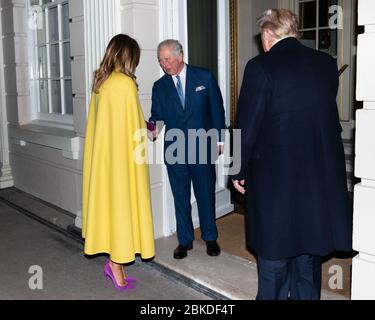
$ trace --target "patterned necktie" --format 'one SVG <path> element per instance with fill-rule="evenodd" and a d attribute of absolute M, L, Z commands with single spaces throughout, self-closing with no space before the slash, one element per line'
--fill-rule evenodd
<path fill-rule="evenodd" d="M 183 91 L 181 79 L 179 75 L 176 76 L 177 81 L 177 85 L 176 87 L 178 95 L 180 99 L 181 104 L 184 110 L 185 106 L 185 99 Z"/>

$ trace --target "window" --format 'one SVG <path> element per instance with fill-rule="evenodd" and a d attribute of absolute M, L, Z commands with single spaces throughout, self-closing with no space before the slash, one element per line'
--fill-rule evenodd
<path fill-rule="evenodd" d="M 337 28 L 331 30 L 330 23 L 331 16 L 329 13 L 329 9 L 333 6 L 338 6 L 338 0 L 299 0 L 299 14 L 301 38 L 302 42 L 307 46 L 327 53 L 336 58 L 338 45 L 337 44 Z"/>
<path fill-rule="evenodd" d="M 33 30 L 33 49 L 34 62 L 32 68 L 32 79 L 34 80 L 35 96 L 37 106 L 36 115 L 38 119 L 45 120 L 69 122 L 72 118 L 73 110 L 72 85 L 71 69 L 70 48 L 69 13 L 69 6 L 67 0 L 30 0 L 30 11 L 35 17 L 36 24 Z"/>
<path fill-rule="evenodd" d="M 328 53 L 337 60 L 338 68 L 344 70 L 340 77 L 340 85 L 337 100 L 341 123 L 344 129 L 344 137 L 349 140 L 352 135 L 352 129 L 354 125 L 353 114 L 354 87 L 353 68 L 355 59 L 351 41 L 354 37 L 354 31 L 353 27 L 356 8 L 356 1 L 348 0 L 296 0 L 295 12 L 299 15 L 301 38 L 301 42 L 310 47 Z M 345 70 L 345 65 L 348 66 Z"/>

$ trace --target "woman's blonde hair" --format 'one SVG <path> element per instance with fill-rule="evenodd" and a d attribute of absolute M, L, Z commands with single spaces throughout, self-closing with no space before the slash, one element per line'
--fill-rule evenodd
<path fill-rule="evenodd" d="M 264 30 L 270 30 L 274 34 L 277 39 L 282 39 L 290 36 L 298 38 L 300 37 L 300 35 L 298 27 L 299 25 L 297 16 L 289 10 L 285 9 L 268 9 L 263 15 L 263 16 L 258 19 L 258 25 L 263 33 Z"/>
<path fill-rule="evenodd" d="M 136 80 L 135 71 L 140 59 L 140 48 L 136 40 L 124 34 L 118 34 L 112 38 L 108 45 L 103 59 L 98 70 L 95 71 L 92 89 L 93 93 L 98 93 L 101 86 L 108 78 L 112 72 L 116 70 L 125 74 L 135 80 Z"/>

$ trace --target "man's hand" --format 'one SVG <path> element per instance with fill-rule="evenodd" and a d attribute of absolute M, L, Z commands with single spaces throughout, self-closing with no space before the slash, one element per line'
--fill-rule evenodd
<path fill-rule="evenodd" d="M 244 187 L 245 184 L 245 180 L 237 181 L 239 180 L 232 180 L 234 186 L 240 193 L 245 194 L 246 191 Z"/>
<path fill-rule="evenodd" d="M 158 129 L 155 125 L 155 129 L 152 131 L 148 130 L 148 132 L 147 132 L 149 140 L 153 142 L 157 139 L 157 138 L 159 134 Z"/>

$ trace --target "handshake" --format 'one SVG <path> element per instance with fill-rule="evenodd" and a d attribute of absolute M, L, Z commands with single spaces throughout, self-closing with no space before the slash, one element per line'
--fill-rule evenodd
<path fill-rule="evenodd" d="M 158 135 L 159 134 L 158 129 L 155 123 L 151 122 L 145 121 L 147 126 L 147 132 L 149 140 L 153 142 L 157 139 Z"/>

